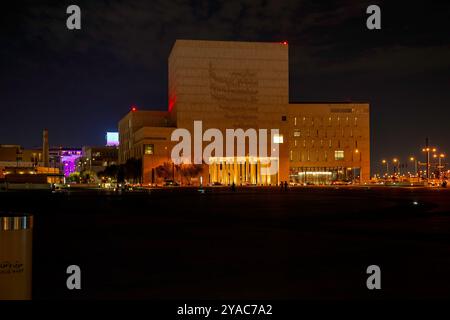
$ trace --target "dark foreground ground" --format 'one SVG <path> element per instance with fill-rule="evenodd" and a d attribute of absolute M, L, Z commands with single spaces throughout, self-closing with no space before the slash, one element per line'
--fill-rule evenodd
<path fill-rule="evenodd" d="M 96 191 L 79 191 L 66 194 L 53 194 L 36 192 L 0 193 L 0 210 L 28 211 L 35 214 L 33 287 L 34 299 L 63 298 L 95 299 L 99 298 L 182 299 L 335 299 L 450 298 L 450 190 L 414 188 L 311 188 L 307 187 L 281 192 L 278 188 L 268 189 L 245 188 L 234 193 L 224 189 L 208 189 L 204 194 L 195 189 L 180 189 L 158 190 L 147 193 L 108 194 Z M 69 291 L 66 287 L 66 267 L 72 264 L 80 265 L 82 272 L 82 291 Z M 366 267 L 373 264 L 381 266 L 382 290 L 375 292 L 366 289 Z"/>

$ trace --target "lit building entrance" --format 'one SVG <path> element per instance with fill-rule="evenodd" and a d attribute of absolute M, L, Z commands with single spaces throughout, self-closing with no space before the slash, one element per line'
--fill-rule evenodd
<path fill-rule="evenodd" d="M 297 168 L 291 168 L 290 173 L 290 182 L 297 184 L 304 184 L 325 185 L 330 184 L 337 181 L 348 182 L 355 182 L 359 180 L 360 172 L 360 168 L 332 167 L 299 167 Z"/>
<path fill-rule="evenodd" d="M 211 157 L 209 160 L 209 177 L 210 183 L 229 185 L 234 182 L 237 185 L 277 185 L 279 177 L 278 173 L 279 165 L 279 161 L 277 157 Z M 277 169 L 275 174 L 271 175 L 267 174 L 268 166 L 275 166 Z"/>

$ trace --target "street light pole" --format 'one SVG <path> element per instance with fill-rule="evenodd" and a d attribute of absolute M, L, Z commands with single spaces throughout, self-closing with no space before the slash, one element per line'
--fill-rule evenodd
<path fill-rule="evenodd" d="M 430 151 L 436 152 L 436 148 L 431 149 L 428 145 L 428 138 L 426 138 L 426 147 L 421 150 L 424 152 L 426 152 L 426 176 L 427 184 L 428 184 L 430 176 Z"/>
<path fill-rule="evenodd" d="M 399 169 L 399 167 L 397 167 L 396 165 L 398 161 L 398 159 L 396 158 L 393 159 L 394 167 L 394 177 L 396 172 L 396 167 Z"/>
<path fill-rule="evenodd" d="M 389 162 L 383 159 L 382 162 L 382 164 L 386 164 L 386 175 L 389 176 Z"/>
<path fill-rule="evenodd" d="M 415 174 L 418 178 L 418 172 L 417 163 L 417 159 L 414 157 L 410 157 L 410 161 L 414 162 L 415 172 Z"/>
<path fill-rule="evenodd" d="M 361 151 L 360 153 L 359 149 L 355 149 L 354 153 L 359 154 L 359 182 L 361 185 L 361 174 L 362 170 L 361 165 Z M 355 183 L 356 181 L 356 172 L 355 168 L 354 168 L 354 163 L 353 164 L 354 171 L 353 169 L 353 179 Z M 353 162 L 354 162 L 354 154 L 352 155 L 353 159 Z"/>

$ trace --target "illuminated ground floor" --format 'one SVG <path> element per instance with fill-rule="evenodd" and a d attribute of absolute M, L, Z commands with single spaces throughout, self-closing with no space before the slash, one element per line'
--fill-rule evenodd
<path fill-rule="evenodd" d="M 210 158 L 209 171 L 210 184 L 217 184 L 230 185 L 234 183 L 236 185 L 275 185 L 279 184 L 279 160 L 275 157 L 218 157 L 214 158 Z"/>
<path fill-rule="evenodd" d="M 213 184 L 230 185 L 234 183 L 236 185 L 277 185 L 281 182 L 278 172 L 279 162 L 279 158 L 250 158 L 222 157 L 220 158 L 211 158 L 208 169 L 209 175 L 209 182 Z M 359 183 L 360 179 L 360 168 L 356 167 L 291 167 L 289 171 L 289 182 L 296 184 L 305 184 L 324 185 L 331 184 L 335 182 L 346 182 Z M 276 174 L 268 174 L 268 168 L 271 164 L 276 170 Z"/>
<path fill-rule="evenodd" d="M 334 182 L 359 182 L 360 178 L 360 168 L 352 167 L 297 167 L 293 168 L 290 168 L 290 182 L 297 184 L 307 184 L 322 185 L 331 184 Z"/>
<path fill-rule="evenodd" d="M 302 163 L 292 164 L 287 158 L 279 157 L 211 157 L 208 164 L 198 165 L 192 164 L 174 165 L 169 157 L 160 157 L 148 156 L 143 159 L 142 183 L 147 184 L 163 185 L 169 180 L 182 185 L 230 185 L 243 186 L 247 185 L 258 186 L 274 186 L 286 181 L 292 184 L 303 185 L 307 184 L 322 185 L 327 185 L 335 183 L 366 183 L 370 168 L 351 164 L 335 166 L 331 165 L 315 165 L 307 166 Z"/>

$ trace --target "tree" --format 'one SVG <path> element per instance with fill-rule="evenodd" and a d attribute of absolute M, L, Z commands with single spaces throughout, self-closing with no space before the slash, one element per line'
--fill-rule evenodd
<path fill-rule="evenodd" d="M 80 174 L 81 182 L 84 183 L 90 183 L 97 182 L 98 180 L 97 174 L 93 171 L 91 171 L 85 170 L 87 171 L 82 171 Z"/>
<path fill-rule="evenodd" d="M 70 174 L 68 178 L 69 182 L 80 183 L 81 179 L 80 174 L 79 172 L 74 172 Z"/>
<path fill-rule="evenodd" d="M 166 162 L 161 165 L 155 168 L 155 174 L 157 178 L 162 178 L 160 179 L 168 180 L 173 178 L 173 167 L 172 163 Z"/>
<path fill-rule="evenodd" d="M 124 165 L 120 165 L 118 168 L 117 177 L 117 183 L 124 183 L 125 181 L 125 174 Z"/>
<path fill-rule="evenodd" d="M 203 170 L 203 166 L 199 164 L 182 164 L 179 169 L 180 175 L 186 179 L 188 184 L 191 184 L 191 179 L 200 175 Z"/>
<path fill-rule="evenodd" d="M 98 173 L 99 178 L 105 179 L 109 178 L 113 180 L 118 180 L 119 166 L 114 164 L 106 167 L 103 171 Z"/>
<path fill-rule="evenodd" d="M 142 173 L 142 160 L 140 159 L 130 158 L 132 159 L 128 159 L 124 165 L 124 175 L 127 180 L 131 180 L 135 182 L 141 183 Z"/>

